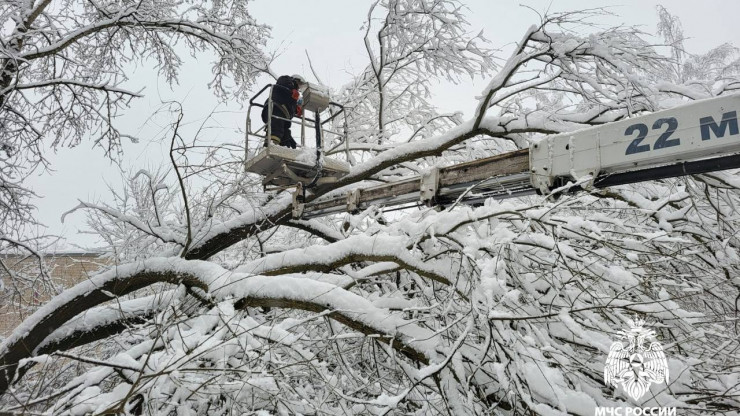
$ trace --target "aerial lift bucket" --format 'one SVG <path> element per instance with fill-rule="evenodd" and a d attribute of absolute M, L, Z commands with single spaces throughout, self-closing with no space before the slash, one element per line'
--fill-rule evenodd
<path fill-rule="evenodd" d="M 258 174 L 264 177 L 262 182 L 266 189 L 283 189 L 297 186 L 305 190 L 317 186 L 335 182 L 348 173 L 350 166 L 349 162 L 350 158 L 347 137 L 346 119 L 343 106 L 330 100 L 328 93 L 320 86 L 308 83 L 303 93 L 304 103 L 304 111 L 300 121 L 290 120 L 277 116 L 273 113 L 272 84 L 265 85 L 250 101 L 246 119 L 245 171 Z M 269 91 L 266 103 L 268 107 L 268 119 L 275 118 L 287 121 L 293 124 L 299 124 L 301 133 L 300 148 L 292 149 L 274 144 L 269 138 L 271 134 L 269 121 L 254 131 L 251 117 L 254 106 L 261 110 L 266 105 L 258 102 L 265 91 Z M 324 157 L 327 136 L 334 138 L 334 150 L 343 145 L 347 162 L 331 157 Z M 306 148 L 306 128 L 315 130 L 316 148 Z M 340 116 L 343 120 L 341 132 L 329 130 L 326 125 Z M 251 138 L 257 138 L 261 146 L 250 151 L 249 144 Z M 321 115 L 325 111 L 328 116 L 325 121 L 321 121 Z M 313 118 L 305 116 L 307 112 L 313 112 Z"/>

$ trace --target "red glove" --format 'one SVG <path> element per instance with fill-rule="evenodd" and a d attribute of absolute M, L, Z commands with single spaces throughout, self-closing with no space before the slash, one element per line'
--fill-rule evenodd
<path fill-rule="evenodd" d="M 297 89 L 293 89 L 292 92 L 292 97 L 294 101 L 297 101 L 300 96 L 300 94 L 298 90 Z"/>
<path fill-rule="evenodd" d="M 302 107 L 299 105 L 297 105 L 296 108 L 296 116 L 298 117 L 302 117 Z"/>

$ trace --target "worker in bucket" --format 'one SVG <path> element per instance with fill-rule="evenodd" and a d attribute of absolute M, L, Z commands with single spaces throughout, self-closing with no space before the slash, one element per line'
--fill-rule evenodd
<path fill-rule="evenodd" d="M 298 75 L 289 76 L 285 75 L 279 77 L 272 89 L 272 119 L 270 122 L 270 139 L 274 145 L 278 145 L 296 149 L 296 143 L 291 134 L 291 123 L 289 120 L 296 116 L 301 118 L 302 114 L 302 110 L 301 106 L 302 102 L 300 91 L 305 88 L 306 82 L 302 76 Z M 263 122 L 267 123 L 268 113 L 269 97 L 262 110 L 261 117 Z"/>

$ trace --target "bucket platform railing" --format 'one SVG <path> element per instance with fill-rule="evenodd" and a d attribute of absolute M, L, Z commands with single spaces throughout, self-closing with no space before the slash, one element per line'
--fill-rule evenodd
<path fill-rule="evenodd" d="M 245 171 L 263 175 L 263 185 L 267 188 L 286 188 L 299 185 L 305 189 L 335 181 L 348 173 L 350 156 L 346 124 L 346 117 L 340 127 L 341 131 L 329 129 L 330 124 L 340 116 L 344 118 L 345 110 L 342 105 L 330 100 L 327 93 L 319 86 L 309 83 L 304 91 L 304 112 L 299 120 L 280 117 L 273 113 L 272 84 L 267 84 L 250 100 L 246 120 L 245 143 Z M 271 119 L 287 121 L 292 125 L 296 124 L 300 126 L 300 148 L 294 149 L 276 145 L 271 140 Z M 333 158 L 324 157 L 325 137 L 333 137 L 333 147 L 344 145 L 347 162 Z M 258 109 L 262 112 L 266 104 L 268 121 L 255 130 L 252 118 L 252 110 Z M 316 144 L 314 148 L 306 147 L 306 138 L 307 128 L 315 132 Z M 260 102 L 265 92 L 267 90 L 267 98 L 264 104 Z M 321 119 L 322 112 L 328 112 L 327 120 Z M 250 139 L 254 144 L 250 153 Z M 313 117 L 307 116 L 307 112 L 313 112 Z"/>

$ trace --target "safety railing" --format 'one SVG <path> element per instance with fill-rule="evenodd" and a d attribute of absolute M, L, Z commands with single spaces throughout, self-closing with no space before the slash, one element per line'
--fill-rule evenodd
<path fill-rule="evenodd" d="M 293 119 L 289 119 L 273 114 L 273 106 L 272 93 L 274 84 L 267 84 L 250 99 L 247 113 L 245 129 L 245 156 L 249 158 L 249 147 L 250 137 L 261 139 L 262 143 L 262 147 L 268 147 L 273 145 L 269 138 L 272 134 L 270 120 L 276 119 L 286 121 L 300 126 L 300 141 L 301 147 L 305 147 L 306 143 L 306 128 L 316 129 L 316 119 L 306 116 L 305 111 L 301 116 L 300 121 Z M 327 133 L 342 140 L 332 146 L 335 150 L 338 146 L 344 145 L 347 161 L 350 162 L 349 147 L 347 132 L 347 122 L 345 117 L 342 124 L 342 131 L 335 131 L 324 127 L 341 115 L 345 116 L 345 107 L 332 101 L 329 104 L 331 115 L 325 120 L 320 120 L 321 136 L 325 138 Z M 267 107 L 267 121 L 260 127 L 253 131 L 252 123 L 252 111 L 256 108 L 260 109 L 260 114 L 265 105 L 260 98 L 266 91 L 268 91 L 266 103 Z M 328 140 L 322 140 L 322 151 Z"/>

